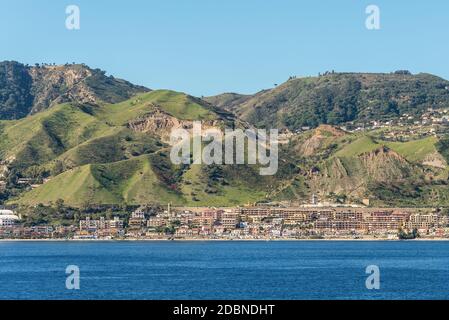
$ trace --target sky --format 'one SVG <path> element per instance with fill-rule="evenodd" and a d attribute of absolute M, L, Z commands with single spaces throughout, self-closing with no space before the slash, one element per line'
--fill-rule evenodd
<path fill-rule="evenodd" d="M 126 0 L 0 0 L 0 60 L 13 60 L 30 64 L 46 62 L 60 64 L 75 62 L 102 69 L 115 76 L 154 89 L 171 89 L 199 96 L 207 96 L 227 92 L 254 93 L 286 81 L 289 76 L 313 76 L 328 70 L 343 72 L 390 72 L 406 68 L 414 73 L 427 72 L 449 79 L 449 0 L 410 1 L 400 0 L 323 0 L 319 1 L 287 0 Z M 70 5 L 77 5 L 80 10 L 80 30 L 66 29 L 66 8 Z M 380 13 L 380 30 L 369 30 L 365 24 L 368 15 L 365 11 L 368 5 L 377 5 Z"/>

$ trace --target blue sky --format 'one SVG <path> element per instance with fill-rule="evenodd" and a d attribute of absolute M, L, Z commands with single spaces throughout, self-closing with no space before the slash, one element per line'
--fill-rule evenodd
<path fill-rule="evenodd" d="M 69 0 L 0 0 L 0 60 L 15 60 L 25 63 L 46 62 L 50 63 L 81 62 L 105 70 L 110 74 L 153 88 L 169 88 L 199 96 L 230 92 L 253 93 L 285 81 L 290 75 L 305 76 L 328 70 L 345 71 L 389 72 L 399 69 L 407 69 L 413 72 L 430 72 L 449 79 L 449 0 L 416 1 L 394 0 L 338 0 L 305 1 L 297 0 L 165 0 L 161 1 L 145 0 Z M 70 30 L 65 29 L 66 5 L 78 5 L 81 12 L 81 30 Z M 369 30 L 365 28 L 365 8 L 370 4 L 379 5 L 381 30 Z"/>

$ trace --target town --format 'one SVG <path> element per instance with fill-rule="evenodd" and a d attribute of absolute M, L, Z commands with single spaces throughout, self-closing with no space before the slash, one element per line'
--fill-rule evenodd
<path fill-rule="evenodd" d="M 25 226 L 21 223 L 21 217 L 10 210 L 0 210 L 0 239 L 55 239 L 78 240 L 284 240 L 317 239 L 364 239 L 368 240 L 383 239 L 449 239 L 449 222 L 448 213 L 444 209 L 392 208 L 373 208 L 358 206 L 342 206 L 330 204 L 313 203 L 295 207 L 288 207 L 264 205 L 228 208 L 192 208 L 172 207 L 169 203 L 166 208 L 158 210 L 147 206 L 138 207 L 127 218 L 102 216 L 95 218 L 88 216 L 70 225 L 47 225 Z"/>
<path fill-rule="evenodd" d="M 419 115 L 414 115 L 407 113 L 398 116 L 397 118 L 384 120 L 356 121 L 352 121 L 339 125 L 334 126 L 342 130 L 350 133 L 365 132 L 380 133 L 379 138 L 388 141 L 407 141 L 411 139 L 419 139 L 431 136 L 443 136 L 449 133 L 449 108 L 433 109 L 429 107 L 426 111 Z M 291 131 L 285 128 L 281 130 L 280 140 L 286 140 L 292 137 L 296 134 L 300 134 L 314 129 L 309 126 L 303 126 Z"/>

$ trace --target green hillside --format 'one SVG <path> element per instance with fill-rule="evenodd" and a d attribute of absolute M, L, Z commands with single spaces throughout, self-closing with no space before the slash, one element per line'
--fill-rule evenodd
<path fill-rule="evenodd" d="M 102 108 L 95 111 L 96 116 L 103 119 L 109 123 L 120 126 L 125 124 L 131 120 L 143 116 L 157 107 L 174 117 L 183 120 L 215 120 L 219 118 L 216 112 L 208 105 L 204 102 L 201 103 L 199 100 L 187 95 L 167 90 L 157 90 L 145 94 L 139 95 L 132 99 L 121 103 L 107 105 Z"/>
<path fill-rule="evenodd" d="M 286 186 L 277 193 L 273 198 L 282 200 L 301 199 L 305 201 L 314 193 L 318 194 L 321 199 L 326 199 L 330 201 L 342 201 L 359 202 L 365 198 L 369 199 L 373 205 L 384 206 L 436 206 L 434 204 L 449 205 L 449 199 L 447 153 L 447 139 L 442 139 L 435 136 L 416 138 L 403 142 L 393 142 L 380 139 L 377 131 L 370 131 L 362 133 L 343 133 L 328 126 L 321 126 L 314 130 L 297 136 L 280 151 L 295 159 L 302 172 L 291 180 L 291 184 Z"/>
<path fill-rule="evenodd" d="M 135 132 L 127 128 L 115 128 L 112 133 L 91 139 L 78 145 L 64 153 L 50 163 L 50 167 L 56 163 L 61 162 L 67 168 L 71 168 L 88 164 L 96 164 L 114 162 L 128 159 L 145 154 L 150 154 L 160 149 L 164 144 L 160 142 L 157 138 L 143 133 Z"/>
<path fill-rule="evenodd" d="M 421 139 L 407 142 L 392 142 L 386 143 L 386 145 L 400 154 L 410 161 L 418 162 L 422 162 L 427 156 L 438 152 L 436 146 L 439 140 L 435 137 L 430 137 Z"/>
<path fill-rule="evenodd" d="M 161 204 L 200 206 L 232 206 L 271 201 L 308 202 L 312 194 L 317 194 L 322 201 L 354 203 L 369 199 L 374 206 L 422 206 L 449 205 L 449 139 L 434 130 L 410 130 L 406 127 L 387 127 L 375 130 L 352 133 L 324 123 L 337 123 L 351 119 L 384 119 L 403 112 L 420 113 L 430 102 L 436 107 L 445 104 L 446 92 L 440 88 L 446 81 L 430 75 L 390 74 L 328 74 L 315 78 L 292 79 L 272 90 L 266 90 L 254 96 L 231 94 L 209 98 L 208 102 L 183 93 L 166 90 L 147 91 L 135 94 L 138 89 L 116 79 L 111 79 L 89 69 L 73 66 L 89 90 L 102 98 L 94 103 L 79 100 L 66 103 L 55 102 L 20 120 L 0 120 L 0 202 L 9 204 L 30 205 L 54 203 L 59 199 L 72 206 Z M 228 128 L 250 128 L 251 124 L 247 120 L 261 126 L 279 125 L 294 128 L 300 125 L 319 125 L 315 129 L 300 133 L 288 133 L 279 144 L 279 168 L 274 176 L 260 176 L 258 165 L 173 165 L 170 160 L 169 134 L 173 128 L 191 128 L 193 121 L 201 121 L 209 127 Z M 66 72 L 66 68 L 47 68 L 36 70 L 42 79 Z M 399 140 L 391 130 L 404 133 Z M 422 89 L 418 96 L 416 85 Z M 13 78 L 20 82 L 18 73 Z M 121 88 L 127 92 L 120 96 Z M 229 110 L 241 117 L 236 118 Z"/>
<path fill-rule="evenodd" d="M 16 157 L 15 163 L 21 167 L 45 163 L 54 159 L 73 148 L 80 149 L 87 151 L 86 157 L 91 157 L 88 153 L 89 145 L 95 144 L 108 149 L 112 138 L 116 142 L 119 135 L 123 138 L 126 134 L 125 130 L 129 121 L 144 117 L 158 108 L 165 111 L 174 117 L 187 120 L 217 120 L 222 116 L 217 113 L 205 102 L 201 105 L 193 98 L 185 94 L 163 90 L 139 95 L 122 103 L 99 106 L 72 104 L 64 104 L 55 106 L 47 110 L 21 120 L 0 122 L 0 155 L 1 159 Z M 128 131 L 129 137 L 146 140 L 150 138 Z M 112 147 L 117 147 L 116 143 L 112 143 Z M 146 144 L 151 142 L 140 142 Z"/>
<path fill-rule="evenodd" d="M 47 204 L 62 198 L 66 204 L 78 206 L 89 204 L 128 204 L 135 205 L 147 203 L 165 204 L 169 202 L 175 205 L 208 206 L 206 205 L 229 206 L 256 202 L 264 199 L 273 183 L 270 179 L 259 178 L 255 169 L 242 168 L 209 168 L 205 166 L 193 165 L 189 168 L 173 167 L 166 155 L 154 154 L 137 157 L 127 160 L 104 164 L 90 164 L 71 169 L 53 178 L 42 186 L 26 193 L 21 197 L 11 203 L 32 205 L 42 203 Z"/>
<path fill-rule="evenodd" d="M 163 204 L 169 202 L 179 205 L 202 206 L 231 206 L 273 200 L 307 200 L 313 192 L 323 199 L 333 200 L 344 199 L 355 203 L 367 197 L 376 205 L 431 205 L 436 202 L 449 205 L 448 173 L 447 164 L 441 168 L 433 162 L 425 162 L 429 155 L 443 157 L 438 151 L 442 142 L 433 137 L 401 142 L 381 141 L 368 133 L 344 134 L 331 128 L 319 128 L 315 132 L 296 137 L 289 146 L 281 146 L 279 170 L 276 175 L 264 177 L 259 175 L 257 166 L 239 165 L 228 166 L 212 165 L 173 166 L 168 157 L 168 149 L 154 137 L 132 131 L 124 127 L 110 134 L 89 140 L 67 151 L 45 165 L 53 166 L 60 161 L 66 171 L 52 178 L 44 185 L 24 194 L 11 202 L 23 204 L 49 203 L 61 198 L 68 204 L 80 206 L 87 204 L 131 204 L 154 203 Z M 303 155 L 308 147 L 317 153 L 313 156 Z"/>
<path fill-rule="evenodd" d="M 77 105 L 67 104 L 62 104 L 22 120 L 14 121 L 3 121 L 0 130 L 0 156 L 2 159 L 15 158 L 15 164 L 21 168 L 32 165 L 41 164 L 53 159 L 67 150 L 93 137 L 106 134 L 112 130 L 106 123 L 91 115 Z"/>
<path fill-rule="evenodd" d="M 286 82 L 272 89 L 262 91 L 251 96 L 234 94 L 225 94 L 207 98 L 208 101 L 233 112 L 243 119 L 259 127 L 288 128 L 295 131 L 303 126 L 317 127 L 321 124 L 337 125 L 351 121 L 362 122 L 396 119 L 405 113 L 412 115 L 421 115 L 429 108 L 444 108 L 448 106 L 449 98 L 449 81 L 429 74 L 419 74 L 415 75 L 405 72 L 397 72 L 389 74 L 375 73 L 339 73 L 329 72 L 316 77 L 291 78 Z"/>
<path fill-rule="evenodd" d="M 46 184 L 25 194 L 17 203 L 33 204 L 54 202 L 59 199 L 63 199 L 66 203 L 79 206 L 89 204 L 112 204 L 125 203 L 129 204 L 150 203 L 165 203 L 170 202 L 182 204 L 182 197 L 162 183 L 152 169 L 152 163 L 148 156 L 143 156 L 128 160 L 105 164 L 85 165 L 68 171 L 56 177 Z"/>
<path fill-rule="evenodd" d="M 336 156 L 351 158 L 362 154 L 368 152 L 372 151 L 381 146 L 371 137 L 366 135 L 362 135 L 362 136 L 357 138 L 353 141 L 345 146 L 340 150 L 336 154 Z"/>
<path fill-rule="evenodd" d="M 169 146 L 161 141 L 160 130 L 145 132 L 131 129 L 129 123 L 139 120 L 156 121 L 151 117 L 158 110 L 171 117 L 185 121 L 203 120 L 216 122 L 219 127 L 234 125 L 232 116 L 196 98 L 177 92 L 162 90 L 138 95 L 124 102 L 99 106 L 72 104 L 61 104 L 21 120 L 3 122 L 0 131 L 2 138 L 0 149 L 2 161 L 9 159 L 9 169 L 24 178 L 49 178 L 45 184 L 30 191 L 25 190 L 11 198 L 10 203 L 29 204 L 47 203 L 62 199 L 68 204 L 78 206 L 88 204 L 108 204 L 171 203 L 182 205 L 236 205 L 263 200 L 273 187 L 283 180 L 285 176 L 259 177 L 257 166 L 172 166 L 168 156 Z M 289 175 L 280 170 L 280 174 Z"/>

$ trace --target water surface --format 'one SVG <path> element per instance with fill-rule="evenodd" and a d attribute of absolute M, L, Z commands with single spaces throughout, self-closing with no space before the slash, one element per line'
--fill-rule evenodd
<path fill-rule="evenodd" d="M 160 242 L 0 242 L 0 299 L 432 299 L 449 299 L 449 242 L 427 241 L 396 242 L 390 241 L 307 241 L 285 242 L 268 241 L 230 242 L 213 241 L 175 242 L 164 241 Z M 368 290 L 365 286 L 366 275 L 365 268 L 369 265 L 376 265 L 380 267 L 381 290 Z M 68 265 L 78 265 L 81 273 L 80 290 L 67 290 L 65 286 L 66 278 L 65 270 Z"/>

